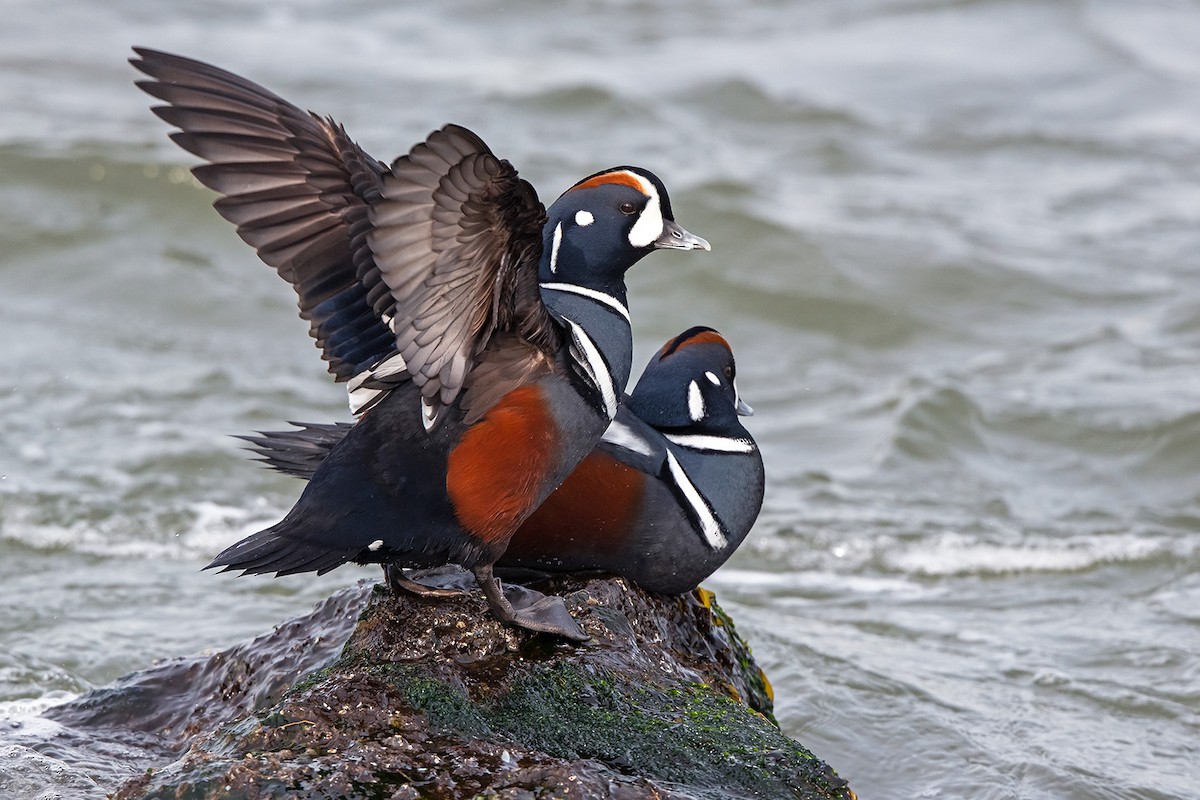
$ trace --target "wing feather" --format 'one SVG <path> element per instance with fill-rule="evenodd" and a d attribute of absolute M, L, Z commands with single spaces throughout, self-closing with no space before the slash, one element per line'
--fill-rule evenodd
<path fill-rule="evenodd" d="M 521 329 L 541 333 L 540 345 L 547 346 L 554 325 L 539 302 L 528 302 L 517 317 L 499 318 L 500 295 L 517 296 L 511 282 L 535 283 L 545 212 L 534 191 L 507 161 L 499 160 L 478 136 L 459 126 L 449 125 L 435 132 L 392 165 L 391 173 L 383 178 L 382 200 L 371 207 L 372 229 L 368 238 L 383 280 L 389 285 L 396 310 L 396 346 L 436 416 L 459 397 L 477 360 L 498 331 Z"/>
<path fill-rule="evenodd" d="M 337 381 L 367 376 L 372 382 L 414 380 L 437 416 L 474 380 L 471 372 L 498 332 L 513 332 L 544 353 L 558 346 L 558 330 L 539 300 L 537 273 L 545 211 L 532 187 L 471 131 L 453 124 L 436 131 L 388 167 L 364 153 L 335 121 L 302 110 L 255 83 L 206 63 L 137 47 L 133 65 L 150 78 L 137 85 L 167 105 L 153 109 L 160 118 L 179 129 L 171 138 L 205 162 L 192 170 L 199 182 L 221 194 L 214 207 L 297 292 L 299 309 Z M 483 386 L 474 396 L 491 397 L 496 393 Z M 483 371 L 479 379 L 486 382 L 496 371 Z M 387 362 L 386 376 L 374 371 Z"/>
<path fill-rule="evenodd" d="M 349 380 L 366 366 L 394 352 L 394 338 L 383 316 L 395 303 L 375 301 L 390 296 L 367 245 L 368 205 L 379 196 L 379 186 L 386 167 L 363 152 L 335 122 L 305 112 L 255 83 L 205 63 L 137 47 L 132 64 L 151 79 L 139 81 L 137 86 L 168 105 L 153 109 L 160 118 L 181 130 L 171 135 L 177 144 L 207 162 L 192 169 L 199 182 L 223 195 L 215 202 L 216 211 L 236 226 L 240 236 L 296 290 L 300 312 L 337 381 Z"/>

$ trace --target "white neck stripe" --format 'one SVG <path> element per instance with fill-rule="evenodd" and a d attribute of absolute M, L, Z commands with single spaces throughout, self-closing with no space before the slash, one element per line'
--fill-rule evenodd
<path fill-rule="evenodd" d="M 573 284 L 563 283 L 540 283 L 541 288 L 575 294 L 595 300 L 611 308 L 623 317 L 626 321 L 631 323 L 631 318 L 628 309 L 615 298 L 605 293 Z M 553 270 L 553 258 L 552 260 L 552 272 Z"/>
<path fill-rule="evenodd" d="M 719 550 L 727 546 L 727 539 L 721 531 L 720 526 L 712 512 L 671 451 L 667 449 L 666 456 L 671 476 L 683 494 L 687 502 L 700 522 L 700 532 L 707 544 L 714 550 Z"/>
<path fill-rule="evenodd" d="M 747 439 L 695 434 L 679 434 L 663 433 L 664 438 L 675 444 L 689 449 L 736 453 L 749 453 L 755 451 L 755 446 L 753 442 Z"/>
<path fill-rule="evenodd" d="M 576 352 L 572 353 L 576 361 L 584 368 L 593 384 L 600 391 L 607 416 L 610 421 L 615 418 L 617 410 L 617 398 L 613 378 L 599 350 L 580 325 L 568 318 L 564 318 L 569 325 Z"/>

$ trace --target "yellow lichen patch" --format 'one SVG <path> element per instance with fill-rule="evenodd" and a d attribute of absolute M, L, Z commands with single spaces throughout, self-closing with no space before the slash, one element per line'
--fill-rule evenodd
<path fill-rule="evenodd" d="M 764 690 L 773 704 L 775 698 L 773 688 L 764 671 L 760 667 L 759 672 Z"/>
<path fill-rule="evenodd" d="M 703 606 L 711 611 L 715 600 L 715 593 L 699 586 L 694 590 L 697 598 Z"/>

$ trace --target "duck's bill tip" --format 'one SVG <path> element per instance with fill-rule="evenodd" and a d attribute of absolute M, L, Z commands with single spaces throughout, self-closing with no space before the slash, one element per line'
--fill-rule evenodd
<path fill-rule="evenodd" d="M 711 244 L 706 240 L 689 232 L 673 221 L 666 219 L 662 234 L 653 242 L 653 246 L 658 249 L 697 250 L 711 251 Z"/>

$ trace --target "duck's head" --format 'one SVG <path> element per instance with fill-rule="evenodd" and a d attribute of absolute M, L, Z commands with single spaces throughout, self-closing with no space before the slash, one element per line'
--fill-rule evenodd
<path fill-rule="evenodd" d="M 542 282 L 573 283 L 623 297 L 623 277 L 628 268 L 650 252 L 661 249 L 688 250 L 712 250 L 707 241 L 690 233 L 675 222 L 666 188 L 656 176 L 641 167 L 621 166 L 602 171 L 579 181 L 560 196 L 548 210 L 543 235 L 543 253 L 539 277 Z"/>
<path fill-rule="evenodd" d="M 696 326 L 668 341 L 648 364 L 627 404 L 633 413 L 657 429 L 714 436 L 743 437 L 748 436 L 738 417 L 751 415 L 753 411 L 739 396 L 736 385 L 736 366 L 730 345 L 720 333 L 710 327 Z"/>

